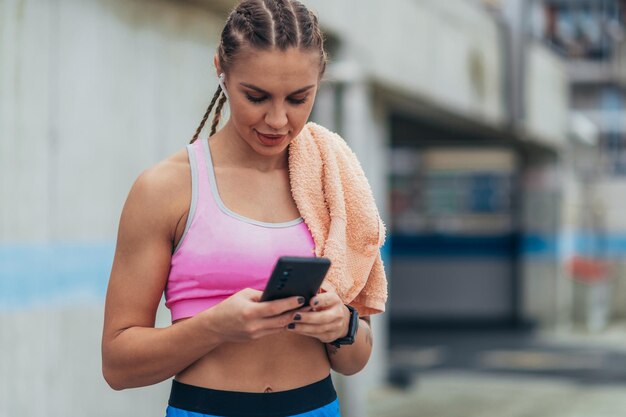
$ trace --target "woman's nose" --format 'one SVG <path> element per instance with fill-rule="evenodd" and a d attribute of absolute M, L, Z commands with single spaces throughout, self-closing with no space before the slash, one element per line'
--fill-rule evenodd
<path fill-rule="evenodd" d="M 265 116 L 265 121 L 268 126 L 275 130 L 279 130 L 288 124 L 288 119 L 286 109 L 281 105 L 271 106 L 271 108 Z"/>

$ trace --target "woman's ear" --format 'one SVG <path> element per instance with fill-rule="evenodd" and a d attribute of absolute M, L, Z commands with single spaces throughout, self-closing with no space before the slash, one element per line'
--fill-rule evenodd
<path fill-rule="evenodd" d="M 229 94 L 228 93 L 226 89 L 225 82 L 224 78 L 225 76 L 221 69 L 218 56 L 216 53 L 214 56 L 214 63 L 217 73 L 218 82 L 221 88 L 221 89 L 226 97 L 226 99 L 230 100 Z"/>
<path fill-rule="evenodd" d="M 219 60 L 219 59 L 217 52 L 214 56 L 213 60 L 215 68 L 216 68 L 216 76 L 220 77 L 219 76 L 222 72 Z"/>

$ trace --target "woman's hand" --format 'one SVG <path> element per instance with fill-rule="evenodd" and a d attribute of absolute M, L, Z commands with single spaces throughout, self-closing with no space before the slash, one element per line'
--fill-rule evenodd
<path fill-rule="evenodd" d="M 243 342 L 257 339 L 283 331 L 292 321 L 293 311 L 303 306 L 304 298 L 300 297 L 291 297 L 279 300 L 260 302 L 262 292 L 254 289 L 244 289 L 206 311 L 202 313 L 207 319 L 207 330 L 216 333 L 226 342 Z"/>
<path fill-rule="evenodd" d="M 335 292 L 325 292 L 317 295 L 311 299 L 310 305 L 311 309 L 303 309 L 299 311 L 290 313 L 291 321 L 287 328 L 289 331 L 303 335 L 316 338 L 324 343 L 329 343 L 337 339 L 347 335 L 349 327 L 350 313 L 339 297 Z"/>

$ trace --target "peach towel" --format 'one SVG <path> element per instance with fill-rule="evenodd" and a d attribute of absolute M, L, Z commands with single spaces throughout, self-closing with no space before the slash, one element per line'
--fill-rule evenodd
<path fill-rule="evenodd" d="M 343 302 L 357 308 L 361 317 L 384 312 L 387 295 L 387 282 L 380 251 L 385 238 L 385 227 L 379 215 L 370 186 L 355 155 L 340 136 L 314 123 L 307 123 L 300 134 L 289 145 L 289 172 L 293 198 L 314 239 L 316 256 L 326 256 L 333 262 L 322 287 L 326 291 L 331 289 L 337 292 Z"/>

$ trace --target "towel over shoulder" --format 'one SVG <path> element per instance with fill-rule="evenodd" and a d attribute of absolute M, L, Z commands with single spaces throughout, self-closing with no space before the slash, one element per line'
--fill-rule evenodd
<path fill-rule="evenodd" d="M 343 302 L 356 308 L 361 316 L 384 312 L 387 295 L 387 282 L 380 251 L 385 238 L 385 227 L 381 219 L 368 181 L 356 156 L 340 136 L 314 123 L 307 123 L 300 134 L 289 145 L 289 170 L 291 190 L 295 202 L 313 237 L 316 256 L 326 256 L 333 262 L 322 287 L 324 291 L 335 290 Z"/>

